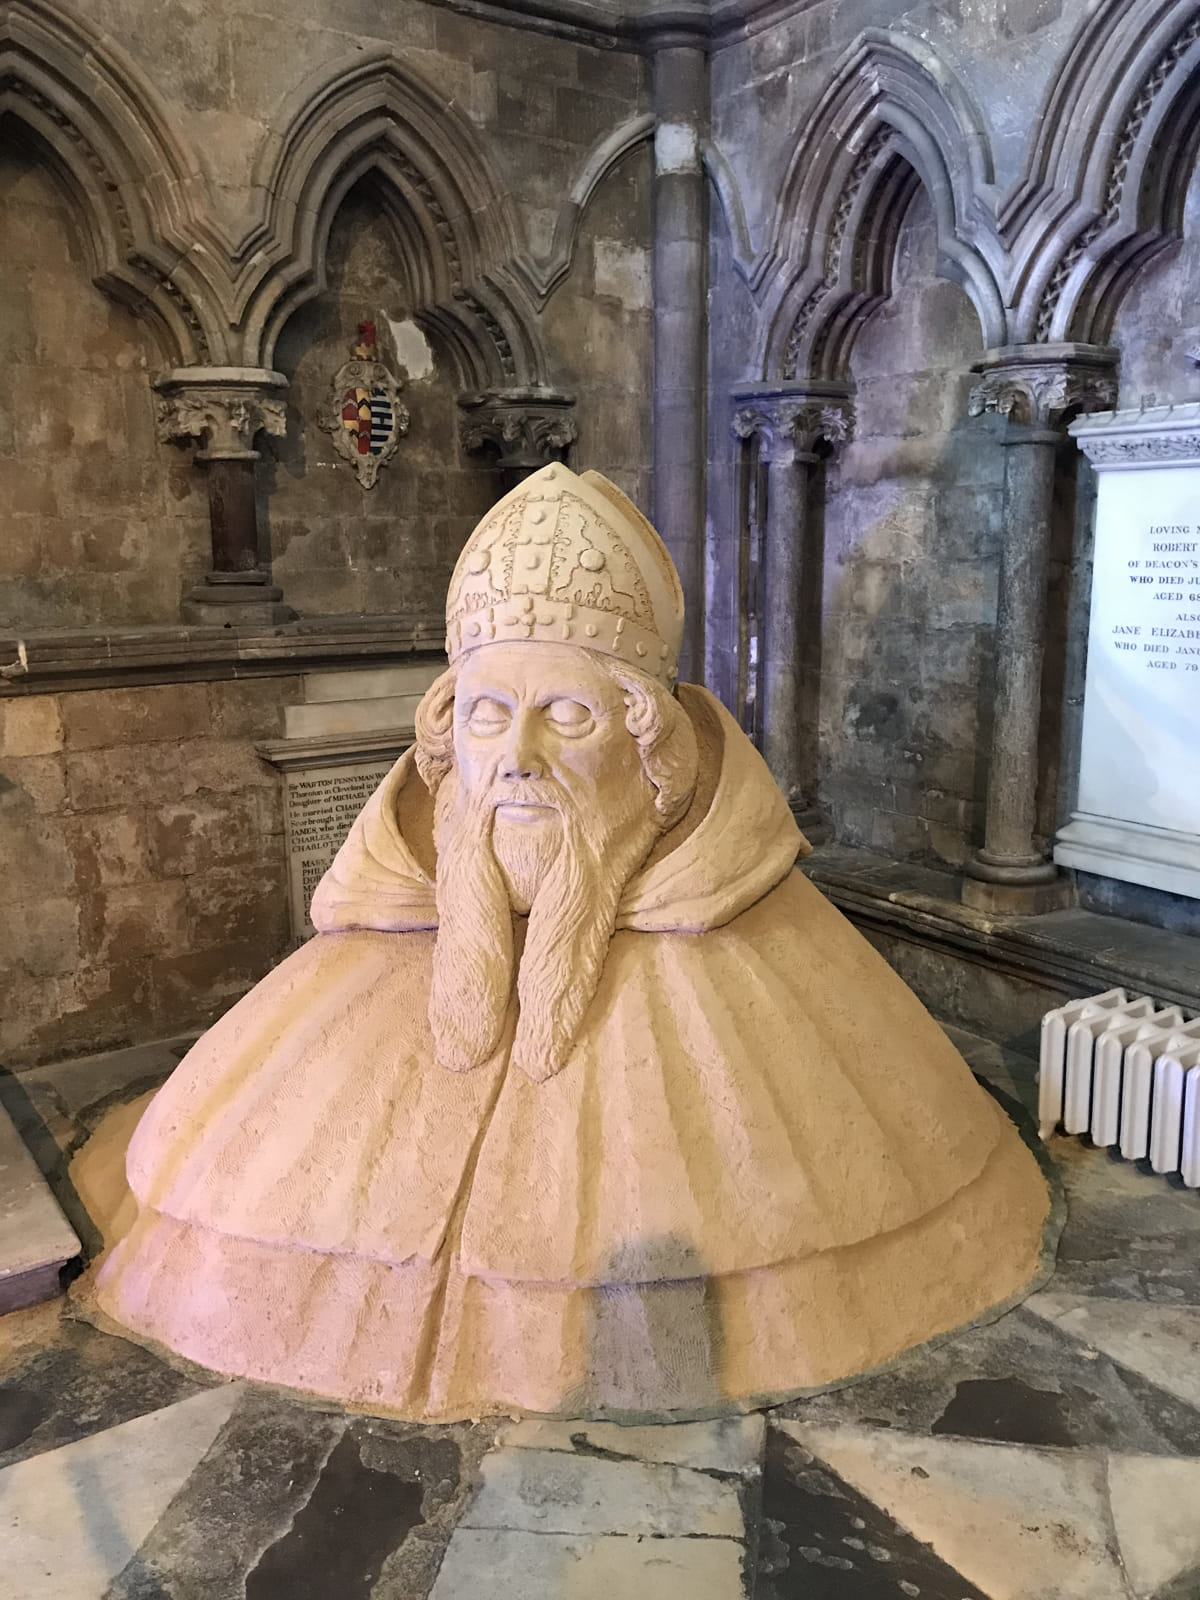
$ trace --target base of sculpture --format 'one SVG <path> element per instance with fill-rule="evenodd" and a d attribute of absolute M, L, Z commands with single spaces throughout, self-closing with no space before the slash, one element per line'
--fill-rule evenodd
<path fill-rule="evenodd" d="M 72 1173 L 103 1231 L 125 1234 L 105 1268 L 98 1297 L 91 1274 L 76 1290 L 136 1336 L 215 1371 L 306 1391 L 368 1412 L 430 1423 L 518 1413 L 631 1421 L 677 1421 L 767 1407 L 872 1371 L 913 1347 L 1003 1311 L 1035 1288 L 1048 1200 L 1032 1156 L 995 1111 L 1004 1132 L 979 1177 L 944 1206 L 893 1234 L 754 1271 L 663 1282 L 577 1287 L 492 1281 L 462 1275 L 451 1249 L 436 1261 L 403 1266 L 269 1246 L 202 1232 L 145 1210 L 126 1234 L 135 1207 L 118 1174 L 136 1118 L 126 1106 L 113 1114 L 79 1156 Z"/>

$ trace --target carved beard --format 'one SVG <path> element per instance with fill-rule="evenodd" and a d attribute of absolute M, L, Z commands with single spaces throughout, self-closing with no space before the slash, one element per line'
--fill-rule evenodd
<path fill-rule="evenodd" d="M 616 816 L 593 795 L 574 797 L 555 778 L 522 781 L 520 797 L 552 806 L 558 822 L 538 826 L 527 842 L 510 826 L 500 842 L 493 838 L 496 799 L 515 795 L 515 785 L 484 783 L 477 794 L 465 794 L 453 768 L 439 787 L 435 804 L 436 890 L 439 924 L 434 952 L 429 1014 L 439 1065 L 464 1072 L 485 1062 L 499 1048 L 512 991 L 514 958 L 513 912 L 529 908 L 529 922 L 517 978 L 518 1016 L 511 1058 L 534 1081 L 546 1079 L 564 1067 L 600 978 L 625 884 L 646 858 L 660 830 L 649 792 L 634 792 Z"/>

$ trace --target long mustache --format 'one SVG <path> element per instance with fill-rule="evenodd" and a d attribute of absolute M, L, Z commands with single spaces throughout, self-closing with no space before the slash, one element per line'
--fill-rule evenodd
<path fill-rule="evenodd" d="M 506 804 L 544 805 L 560 812 L 573 804 L 572 798 L 563 787 L 551 779 L 531 779 L 518 781 L 498 779 L 493 782 L 488 798 L 493 808 Z"/>

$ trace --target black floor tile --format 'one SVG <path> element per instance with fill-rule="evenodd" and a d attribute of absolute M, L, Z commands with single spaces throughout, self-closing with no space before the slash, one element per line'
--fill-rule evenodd
<path fill-rule="evenodd" d="M 1141 1454 L 1194 1455 L 1200 1452 L 1200 1412 L 1103 1354 L 1090 1353 L 1067 1333 L 1021 1308 L 995 1323 L 960 1334 L 940 1344 L 913 1352 L 885 1371 L 833 1392 L 784 1405 L 779 1413 L 814 1423 L 888 1427 L 919 1434 L 947 1434 L 1021 1444 L 1102 1448 Z"/>
<path fill-rule="evenodd" d="M 776 1428 L 768 1429 L 763 1483 L 763 1515 L 756 1600 L 918 1600 L 989 1600 L 982 1592 L 901 1527 L 890 1516 Z"/>

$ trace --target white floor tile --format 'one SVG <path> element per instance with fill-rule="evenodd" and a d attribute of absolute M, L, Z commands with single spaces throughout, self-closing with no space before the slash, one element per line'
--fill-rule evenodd
<path fill-rule="evenodd" d="M 1182 1573 L 1200 1567 L 1200 1463 L 1169 1458 L 1120 1456 L 1109 1459 L 1109 1488 L 1113 1519 L 1126 1572 L 1138 1600 L 1148 1600 L 1157 1590 Z"/>
<path fill-rule="evenodd" d="M 111 1580 L 122 1570 L 211 1445 L 237 1403 L 242 1386 L 233 1384 L 211 1389 L 88 1438 L 12 1465 L 0 1473 L 0 1600 L 100 1600 Z"/>
<path fill-rule="evenodd" d="M 1024 1307 L 1192 1405 L 1200 1407 L 1200 1310 L 1128 1300 L 1068 1295 L 1048 1292 L 1031 1296 Z"/>
<path fill-rule="evenodd" d="M 1080 1452 L 1042 1451 L 1024 1447 L 905 1435 L 893 1431 L 818 1427 L 783 1421 L 782 1425 L 799 1443 L 890 1514 L 903 1528 L 933 1548 L 940 1558 L 996 1600 L 1128 1600 L 1128 1592 L 1111 1541 L 1103 1460 Z"/>

